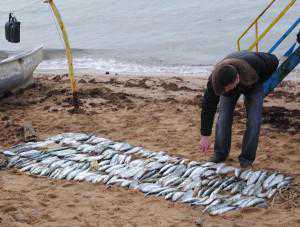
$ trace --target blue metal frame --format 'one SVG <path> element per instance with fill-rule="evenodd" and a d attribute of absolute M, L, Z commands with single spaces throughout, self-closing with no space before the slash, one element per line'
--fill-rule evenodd
<path fill-rule="evenodd" d="M 269 53 L 272 53 L 282 42 L 297 26 L 300 22 L 300 18 L 298 18 L 295 22 L 281 37 L 272 47 L 269 51 Z"/>
<path fill-rule="evenodd" d="M 290 53 L 290 49 L 286 52 L 284 56 L 288 58 L 277 68 L 277 69 L 272 75 L 263 85 L 264 92 L 265 96 L 267 96 L 269 92 L 270 92 L 275 89 L 278 84 L 298 65 L 300 61 L 300 45 L 299 45 L 294 52 Z"/>

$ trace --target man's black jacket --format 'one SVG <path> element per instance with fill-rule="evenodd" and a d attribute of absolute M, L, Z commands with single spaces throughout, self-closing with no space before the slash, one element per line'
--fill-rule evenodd
<path fill-rule="evenodd" d="M 271 54 L 259 52 L 259 53 L 252 52 L 246 51 L 239 52 L 235 52 L 227 56 L 223 59 L 238 59 L 246 61 L 256 72 L 259 78 L 258 82 L 252 86 L 246 87 L 240 84 L 233 90 L 229 92 L 222 94 L 225 96 L 229 96 L 239 94 L 244 94 L 251 93 L 251 91 L 257 84 L 261 84 L 265 82 L 272 74 L 276 69 L 278 65 L 278 60 L 276 56 Z M 207 88 L 204 95 L 202 104 L 201 121 L 201 135 L 206 136 L 210 136 L 212 132 L 212 128 L 215 114 L 216 112 L 217 106 L 219 102 L 220 96 L 216 95 L 213 89 L 211 75 L 207 84 Z"/>

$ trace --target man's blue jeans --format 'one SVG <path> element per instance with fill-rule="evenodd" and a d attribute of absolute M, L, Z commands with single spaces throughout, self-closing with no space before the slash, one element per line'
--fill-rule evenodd
<path fill-rule="evenodd" d="M 258 85 L 249 94 L 245 95 L 244 103 L 246 108 L 247 118 L 246 130 L 243 139 L 242 147 L 242 151 L 239 157 L 240 163 L 248 164 L 252 164 L 255 160 L 257 147 L 258 145 L 260 129 L 261 121 L 261 115 L 262 111 L 264 94 L 262 85 Z M 230 96 L 227 97 L 223 96 L 220 97 L 219 114 L 216 130 L 215 147 L 214 145 L 215 156 L 225 160 L 228 156 L 230 151 L 231 143 L 232 126 L 233 116 L 234 110 L 238 99 L 240 94 L 236 95 Z"/>

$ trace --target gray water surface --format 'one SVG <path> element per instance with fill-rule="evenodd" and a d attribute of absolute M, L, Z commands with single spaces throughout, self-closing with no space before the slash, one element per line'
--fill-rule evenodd
<path fill-rule="evenodd" d="M 68 32 L 71 45 L 74 49 L 75 67 L 131 74 L 140 73 L 159 73 L 200 74 L 208 72 L 213 64 L 229 53 L 236 50 L 236 40 L 244 29 L 270 1 L 264 0 L 251 1 L 241 0 L 187 0 L 170 0 L 166 1 L 158 0 L 90 0 L 84 1 L 80 0 L 55 0 L 64 20 Z M 11 52 L 27 49 L 43 44 L 45 48 L 45 61 L 40 65 L 40 69 L 59 69 L 66 68 L 66 61 L 64 57 L 63 44 L 59 31 L 48 5 L 41 0 L 0 0 L 0 24 L 4 25 L 0 32 L 0 51 Z M 299 16 L 300 9 L 298 1 L 265 39 L 261 46 L 261 51 L 267 51 L 272 45 Z M 21 28 L 21 44 L 9 44 L 4 37 L 4 27 L 10 11 L 14 12 L 18 20 L 22 21 Z M 277 5 L 265 15 L 259 25 L 260 30 L 264 29 L 268 23 L 280 12 L 288 1 L 278 1 Z M 295 40 L 296 30 L 276 53 L 279 57 Z M 250 41 L 254 41 L 254 29 L 245 40 L 242 46 L 245 50 Z"/>

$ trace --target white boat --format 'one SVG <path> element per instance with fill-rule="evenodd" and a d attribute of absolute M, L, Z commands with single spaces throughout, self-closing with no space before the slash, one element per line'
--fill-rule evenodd
<path fill-rule="evenodd" d="M 33 72 L 43 59 L 43 47 L 41 46 L 31 51 L 21 53 L 10 57 L 0 61 L 0 96 L 5 93 L 10 92 L 14 93 L 20 89 L 24 89 L 33 82 Z"/>

